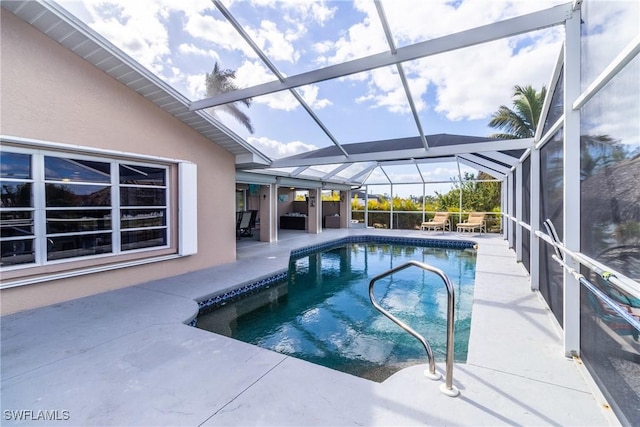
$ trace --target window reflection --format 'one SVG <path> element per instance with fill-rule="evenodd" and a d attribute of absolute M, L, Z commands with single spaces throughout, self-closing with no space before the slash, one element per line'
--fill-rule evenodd
<path fill-rule="evenodd" d="M 61 184 L 46 184 L 45 188 L 46 194 L 46 205 L 49 207 L 70 207 L 93 206 L 111 206 L 111 189 L 109 186 L 87 185 Z"/>
<path fill-rule="evenodd" d="M 47 157 L 45 159 L 45 179 L 50 180 L 70 182 L 96 182 L 109 183 L 111 179 L 110 176 L 110 163 L 85 160 L 70 159 L 55 157 Z"/>
<path fill-rule="evenodd" d="M 161 188 L 124 187 L 120 189 L 121 206 L 162 206 L 166 204 L 166 190 Z"/>
<path fill-rule="evenodd" d="M 17 207 L 32 207 L 32 183 L 16 183 L 3 181 L 1 185 L 0 194 L 0 207 L 4 208 Z"/>
<path fill-rule="evenodd" d="M 125 209 L 121 211 L 121 229 L 132 228 L 164 226 L 166 226 L 166 221 L 165 210 L 143 210 Z"/>
<path fill-rule="evenodd" d="M 48 238 L 47 260 L 54 260 L 92 255 L 103 254 L 112 252 L 111 233 L 103 233 L 99 234 L 74 235 L 62 236 L 52 236 Z"/>
<path fill-rule="evenodd" d="M 32 263 L 35 262 L 35 256 L 33 246 L 33 239 L 23 239 L 15 240 L 2 241 L 0 245 L 1 256 L 0 257 L 0 266 L 4 267 L 8 266 Z"/>
<path fill-rule="evenodd" d="M 121 233 L 121 248 L 123 251 L 158 246 L 163 246 L 167 244 L 167 236 L 166 229 L 162 228 L 163 229 L 154 229 L 130 231 Z"/>
<path fill-rule="evenodd" d="M 0 151 L 0 177 L 4 178 L 21 179 L 31 179 L 31 155 L 27 154 Z"/>
<path fill-rule="evenodd" d="M 148 167 L 144 166 L 122 164 L 119 166 L 120 182 L 122 184 L 145 185 L 165 186 L 165 169 L 161 168 Z"/>
<path fill-rule="evenodd" d="M 9 211 L 0 213 L 0 221 L 1 237 L 5 238 L 6 237 L 31 236 L 34 234 L 33 211 L 21 211 L 13 212 Z"/>
<path fill-rule="evenodd" d="M 62 233 L 90 231 L 107 230 L 111 229 L 111 210 L 57 210 L 47 212 L 47 233 L 53 234 Z"/>

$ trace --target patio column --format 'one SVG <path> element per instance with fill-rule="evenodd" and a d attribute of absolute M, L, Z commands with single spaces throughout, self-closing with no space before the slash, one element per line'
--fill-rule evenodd
<path fill-rule="evenodd" d="M 314 188 L 309 190 L 308 222 L 308 233 L 313 234 L 318 234 L 322 232 L 322 193 L 321 188 Z"/>
<path fill-rule="evenodd" d="M 267 242 L 272 242 L 277 240 L 277 233 L 276 235 L 277 225 L 276 202 L 275 202 L 277 193 L 275 184 L 270 184 L 268 185 L 261 185 L 259 194 L 260 202 L 260 241 Z"/>
<path fill-rule="evenodd" d="M 351 211 L 350 207 L 351 203 L 351 192 L 347 190 L 340 190 L 340 206 L 339 210 L 340 220 L 340 228 L 347 228 L 350 226 L 351 218 Z"/>
<path fill-rule="evenodd" d="M 368 196 L 369 188 L 367 184 L 365 187 L 365 193 L 364 220 L 365 228 L 368 228 L 369 226 L 368 213 Z"/>

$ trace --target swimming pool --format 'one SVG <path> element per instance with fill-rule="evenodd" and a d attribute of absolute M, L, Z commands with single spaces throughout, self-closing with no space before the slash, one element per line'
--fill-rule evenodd
<path fill-rule="evenodd" d="M 457 241 L 453 247 L 426 246 L 433 241 L 412 239 L 410 246 L 397 240 L 392 243 L 380 241 L 344 242 L 326 247 L 299 251 L 291 256 L 288 274 L 265 285 L 265 289 L 255 292 L 239 292 L 213 304 L 204 304 L 197 321 L 197 327 L 345 372 L 377 381 L 382 381 L 398 370 L 416 363 L 426 363 L 426 354 L 421 344 L 374 308 L 368 297 L 369 281 L 375 276 L 412 259 L 444 270 L 454 285 L 456 295 L 455 314 L 455 361 L 466 362 L 471 320 L 476 253 L 469 241 L 466 248 Z M 375 298 L 381 305 L 423 335 L 430 343 L 437 361 L 444 361 L 446 346 L 446 325 L 447 291 L 440 278 L 434 274 L 412 267 L 396 273 L 376 283 Z"/>

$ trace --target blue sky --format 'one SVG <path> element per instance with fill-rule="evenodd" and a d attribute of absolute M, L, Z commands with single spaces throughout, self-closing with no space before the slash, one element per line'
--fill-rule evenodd
<path fill-rule="evenodd" d="M 91 1 L 59 1 L 60 4 L 141 64 L 193 101 L 205 98 L 205 73 L 210 72 L 217 61 L 221 67 L 236 70 L 238 87 L 246 87 L 276 79 L 209 0 Z M 487 136 L 494 131 L 487 126 L 490 116 L 501 104 L 512 106 L 513 86 L 530 84 L 537 88 L 547 85 L 560 51 L 564 29 L 556 27 L 533 33 L 409 62 L 403 65 L 425 135 L 441 133 Z M 370 1 L 296 1 L 245 0 L 223 2 L 283 75 L 287 76 L 389 50 L 374 3 Z M 396 67 L 392 66 L 299 88 L 299 93 L 341 144 L 419 135 L 418 130 L 408 105 Z M 559 0 L 479 0 L 447 1 L 394 0 L 382 2 L 397 48 L 563 3 Z M 255 98 L 247 111 L 256 130 L 253 136 L 223 112 L 216 115 L 222 122 L 269 157 L 278 158 L 333 144 L 329 138 L 313 121 L 290 93 L 283 92 Z M 459 172 L 454 163 L 433 168 L 432 179 L 447 180 Z"/>

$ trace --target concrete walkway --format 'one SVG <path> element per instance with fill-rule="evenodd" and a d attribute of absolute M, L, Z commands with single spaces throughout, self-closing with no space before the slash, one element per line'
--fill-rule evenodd
<path fill-rule="evenodd" d="M 422 375 L 426 365 L 413 366 L 397 373 L 381 384 L 332 370 L 185 325 L 197 314 L 197 300 L 287 268 L 289 250 L 353 234 L 384 234 L 415 237 L 460 238 L 457 233 L 363 230 L 326 230 L 321 234 L 282 234 L 278 243 L 239 244 L 238 262 L 1 318 L 1 395 L 2 425 L 53 425 L 76 426 L 99 425 L 173 425 L 179 426 L 248 425 L 564 425 L 597 426 L 615 424 L 617 420 L 590 391 L 590 378 L 584 379 L 580 364 L 563 357 L 559 329 L 536 292 L 530 292 L 527 275 L 499 236 L 463 235 L 479 244 L 468 363 L 454 366 L 454 384 L 462 391 L 458 398 L 447 397 L 438 391 L 442 381 L 430 381 Z M 59 420 L 33 420 L 41 416 Z"/>

